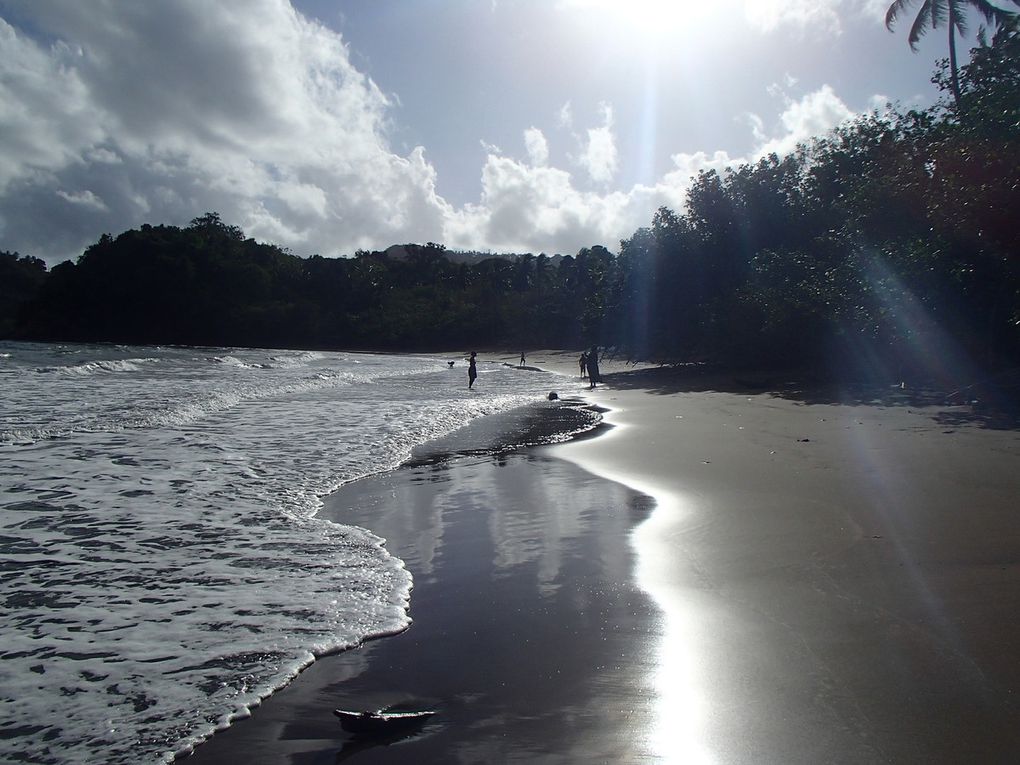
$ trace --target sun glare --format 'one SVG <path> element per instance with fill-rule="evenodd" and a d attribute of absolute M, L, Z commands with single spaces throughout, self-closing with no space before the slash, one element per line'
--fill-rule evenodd
<path fill-rule="evenodd" d="M 643 38 L 650 41 L 677 37 L 706 30 L 707 25 L 719 19 L 725 11 L 723 2 L 706 2 L 695 0 L 572 0 L 568 4 L 580 10 L 597 15 L 619 34 Z"/>

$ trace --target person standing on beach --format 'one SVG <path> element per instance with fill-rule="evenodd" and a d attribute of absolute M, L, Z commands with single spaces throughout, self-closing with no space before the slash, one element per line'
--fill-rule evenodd
<path fill-rule="evenodd" d="M 585 352 L 582 352 L 579 358 L 580 375 L 581 379 L 584 379 L 586 375 L 587 357 Z"/>
<path fill-rule="evenodd" d="M 593 345 L 587 356 L 586 366 L 590 384 L 589 388 L 592 389 L 596 388 L 596 384 L 601 381 L 598 363 L 598 347 Z"/>
<path fill-rule="evenodd" d="M 476 359 L 476 352 L 472 351 L 470 355 L 468 370 L 469 385 L 469 389 L 472 389 L 477 376 Z"/>
<path fill-rule="evenodd" d="M 524 367 L 526 363 L 525 351 L 522 351 L 520 358 L 519 368 L 520 367 Z"/>

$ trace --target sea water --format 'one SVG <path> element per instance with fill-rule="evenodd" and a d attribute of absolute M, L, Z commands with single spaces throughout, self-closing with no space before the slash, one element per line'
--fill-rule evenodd
<path fill-rule="evenodd" d="M 315 656 L 405 628 L 411 576 L 370 531 L 316 518 L 321 498 L 344 483 L 398 466 L 417 448 L 486 415 L 508 412 L 541 400 L 556 386 L 557 376 L 481 360 L 476 390 L 468 391 L 464 358 L 244 349 L 0 343 L 0 745 L 2 761 L 132 763 L 170 761 L 292 679 Z"/>

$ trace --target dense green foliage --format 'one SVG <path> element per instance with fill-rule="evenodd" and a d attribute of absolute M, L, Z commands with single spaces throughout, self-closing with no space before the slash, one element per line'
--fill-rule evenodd
<path fill-rule="evenodd" d="M 1020 231 L 1016 212 L 1020 207 L 1020 34 L 1003 29 L 991 45 L 974 50 L 971 63 L 960 71 L 961 104 L 952 101 L 927 111 L 864 116 L 782 159 L 772 156 L 724 174 L 703 173 L 692 187 L 684 217 L 661 209 L 650 227 L 622 243 L 620 258 L 624 289 L 616 325 L 626 327 L 625 344 L 643 354 L 662 354 L 673 358 L 712 357 L 749 363 L 841 365 L 895 378 L 908 373 L 931 375 L 972 367 L 1015 363 L 1020 349 Z M 946 91 L 949 79 L 943 62 L 934 80 Z"/>
<path fill-rule="evenodd" d="M 353 258 L 296 257 L 280 248 L 246 239 L 239 228 L 223 223 L 215 213 L 207 213 L 185 228 L 146 225 L 113 238 L 106 234 L 74 263 L 58 264 L 38 286 L 34 299 L 21 306 L 19 327 L 12 335 L 28 339 L 286 347 L 328 347 L 392 349 L 464 347 L 530 338 L 552 345 L 579 343 L 578 324 L 570 318 L 579 303 L 557 304 L 563 289 L 562 279 L 574 280 L 573 258 L 563 258 L 558 269 L 550 269 L 547 256 L 509 260 L 489 257 L 474 264 L 450 262 L 441 244 L 406 245 L 406 257 L 392 258 L 381 252 L 360 252 Z M 603 260 L 611 260 L 609 253 L 601 249 Z"/>
<path fill-rule="evenodd" d="M 9 336 L 15 331 L 17 320 L 22 307 L 38 292 L 46 278 L 46 266 L 42 260 L 29 256 L 23 257 L 16 253 L 0 251 L 0 337 Z"/>
<path fill-rule="evenodd" d="M 79 259 L 43 272 L 37 260 L 2 255 L 4 333 L 24 338 L 201 344 L 398 349 L 615 345 L 631 356 L 667 360 L 709 360 L 732 365 L 842 367 L 897 379 L 910 373 L 933 376 L 1020 361 L 1020 241 L 1016 210 L 1020 209 L 1020 32 L 1002 29 L 959 70 L 959 95 L 928 110 L 865 115 L 783 158 L 774 155 L 727 171 L 703 173 L 695 179 L 682 212 L 660 208 L 650 225 L 622 241 L 617 255 L 598 245 L 567 257 L 539 255 L 455 262 L 440 244 L 406 245 L 403 258 L 359 251 L 353 258 L 300 258 L 272 245 L 257 243 L 210 212 L 186 228 L 145 226 L 95 243 Z M 942 63 L 933 80 L 947 93 L 951 88 L 948 64 Z M 7 273 L 21 274 L 17 287 Z"/>

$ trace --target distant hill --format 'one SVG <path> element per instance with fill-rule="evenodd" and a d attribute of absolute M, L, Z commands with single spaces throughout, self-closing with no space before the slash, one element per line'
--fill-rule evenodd
<path fill-rule="evenodd" d="M 493 258 L 517 262 L 526 255 L 536 256 L 531 253 L 498 253 L 475 251 L 463 251 L 444 249 L 443 254 L 446 259 L 452 263 L 465 263 L 471 265 Z M 407 259 L 409 252 L 409 248 L 421 248 L 421 245 L 407 243 L 391 245 L 380 253 L 392 260 L 403 261 Z M 560 254 L 548 255 L 550 265 L 557 266 L 564 256 Z"/>

